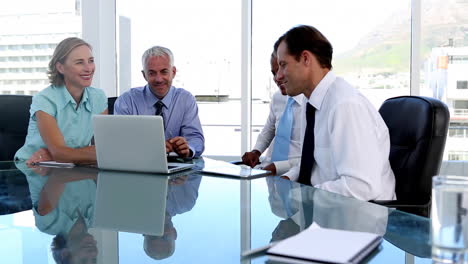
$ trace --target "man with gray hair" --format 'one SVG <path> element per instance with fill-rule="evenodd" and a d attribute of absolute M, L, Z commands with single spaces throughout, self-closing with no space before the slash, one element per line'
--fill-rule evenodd
<path fill-rule="evenodd" d="M 203 133 L 198 115 L 198 107 L 195 99 L 193 95 L 185 89 L 172 86 L 172 81 L 176 74 L 176 69 L 172 52 L 167 48 L 159 46 L 154 46 L 143 53 L 142 60 L 143 68 L 142 72 L 143 76 L 147 82 L 146 86 L 133 88 L 121 95 L 116 101 L 114 107 L 114 114 L 119 115 L 158 115 L 162 116 L 165 128 L 166 148 L 166 152 L 175 152 L 181 157 L 198 157 L 204 152 L 204 138 Z"/>

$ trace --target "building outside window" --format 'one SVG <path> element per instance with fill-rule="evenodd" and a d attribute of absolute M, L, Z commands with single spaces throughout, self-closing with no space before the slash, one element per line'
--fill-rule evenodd
<path fill-rule="evenodd" d="M 3 4 L 0 10 L 0 60 L 0 79 L 5 81 L 0 83 L 0 93 L 6 92 L 16 94 L 33 94 L 45 88 L 49 85 L 46 72 L 48 64 L 54 49 L 57 44 L 66 37 L 77 36 L 81 36 L 81 16 L 76 13 L 76 0 L 47 0 L 43 1 L 25 0 L 18 0 L 14 1 L 8 1 L 8 4 Z M 33 81 L 23 81 L 27 79 L 33 79 Z"/>
<path fill-rule="evenodd" d="M 422 95 L 433 97 L 441 100 L 446 103 L 449 108 L 451 117 L 448 137 L 446 143 L 444 159 L 453 160 L 468 160 L 465 154 L 461 155 L 468 147 L 468 140 L 465 135 L 468 128 L 468 28 L 468 1 L 452 0 L 447 1 L 437 0 L 421 0 L 423 10 L 421 20 L 421 91 Z M 447 21 L 449 17 L 453 19 Z"/>

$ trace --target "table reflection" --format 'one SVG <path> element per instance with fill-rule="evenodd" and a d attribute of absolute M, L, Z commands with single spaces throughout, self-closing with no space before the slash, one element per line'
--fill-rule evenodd
<path fill-rule="evenodd" d="M 175 251 L 175 241 L 177 238 L 177 231 L 171 219 L 176 215 L 185 213 L 191 210 L 194 206 L 198 197 L 198 192 L 202 176 L 193 174 L 191 175 L 185 175 L 170 179 L 168 188 L 166 209 L 165 216 L 164 232 L 162 236 L 144 235 L 144 252 L 150 257 L 157 260 L 165 259 L 173 255 Z"/>
<path fill-rule="evenodd" d="M 380 250 L 367 263 L 402 263 L 410 254 L 427 259 L 414 258 L 415 263 L 428 263 L 430 256 L 429 219 L 413 215 L 309 187 L 275 177 L 269 177 L 251 180 L 227 178 L 214 175 L 205 175 L 197 170 L 210 160 L 199 159 L 194 161 L 198 166 L 187 175 L 177 175 L 133 174 L 78 167 L 72 169 L 37 167 L 31 168 L 17 164 L 21 171 L 13 168 L 12 163 L 4 163 L 6 169 L 0 171 L 3 178 L 8 179 L 5 190 L 29 190 L 31 194 L 25 192 L 21 200 L 28 200 L 31 195 L 33 207 L 31 211 L 19 210 L 0 216 L 2 238 L 1 248 L 10 254 L 3 256 L 3 262 L 10 263 L 44 263 L 50 262 L 53 257 L 57 263 L 136 263 L 151 263 L 156 261 L 163 263 L 184 263 L 192 261 L 207 263 L 265 263 L 267 256 L 240 260 L 239 254 L 252 247 L 256 248 L 294 235 L 315 222 L 323 227 L 379 233 L 385 237 Z M 2 201 L 10 202 L 10 191 L 2 193 Z M 15 179 L 25 179 L 23 183 Z"/>
<path fill-rule="evenodd" d="M 268 198 L 272 212 L 282 219 L 272 233 L 271 241 L 278 241 L 296 234 L 308 227 L 313 221 L 322 227 L 345 230 L 367 232 L 378 234 L 382 236 L 389 242 L 401 249 L 416 256 L 426 258 L 430 257 L 429 231 L 430 219 L 404 213 L 394 209 L 346 197 L 318 189 L 306 187 L 277 177 L 266 177 L 269 194 Z"/>
<path fill-rule="evenodd" d="M 28 167 L 26 164 L 22 163 L 16 165 L 26 175 L 29 186 L 33 208 L 32 208 L 37 228 L 41 231 L 54 236 L 51 243 L 52 256 L 57 263 L 96 263 L 98 252 L 97 243 L 93 236 L 87 231 L 93 218 L 94 202 L 96 191 L 97 170 L 89 168 L 81 168 L 69 169 L 46 167 Z"/>
<path fill-rule="evenodd" d="M 96 263 L 98 254 L 97 242 L 87 229 L 92 228 L 99 230 L 108 230 L 137 233 L 144 235 L 143 249 L 148 256 L 154 259 L 162 259 L 170 257 L 175 252 L 175 242 L 177 238 L 177 231 L 172 221 L 174 216 L 190 211 L 194 206 L 198 197 L 198 192 L 202 177 L 189 171 L 171 175 L 149 174 L 98 170 L 94 168 L 79 167 L 71 168 L 60 168 L 31 166 L 21 163 L 16 166 L 26 175 L 30 189 L 36 226 L 40 231 L 54 236 L 51 243 L 52 255 L 57 263 Z"/>
<path fill-rule="evenodd" d="M 315 222 L 322 227 L 354 231 L 358 231 L 374 233 L 381 235 L 385 234 L 387 224 L 388 212 L 387 208 L 377 205 L 345 197 L 314 188 L 310 188 L 276 177 L 269 177 L 266 179 L 269 192 L 269 200 L 272 212 L 283 219 L 275 230 L 272 241 L 281 239 L 293 235 L 306 228 Z M 277 229 L 282 229 L 280 233 Z M 279 233 L 283 234 L 278 236 Z"/>

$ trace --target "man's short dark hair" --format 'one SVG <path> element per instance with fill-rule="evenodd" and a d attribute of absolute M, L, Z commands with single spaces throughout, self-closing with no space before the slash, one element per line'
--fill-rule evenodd
<path fill-rule="evenodd" d="M 324 35 L 314 27 L 306 25 L 301 25 L 293 28 L 288 31 L 279 38 L 276 42 L 274 46 L 274 50 L 277 51 L 279 45 L 283 40 L 287 45 L 288 53 L 293 56 L 294 56 L 297 61 L 299 61 L 302 52 L 305 50 L 309 51 L 314 54 L 321 66 L 325 68 L 331 69 L 332 65 L 331 63 L 333 50 L 332 45 Z"/>
<path fill-rule="evenodd" d="M 277 51 L 280 44 L 284 39 L 285 35 L 282 35 L 274 44 L 274 51 L 273 51 L 276 55 L 277 53 Z"/>

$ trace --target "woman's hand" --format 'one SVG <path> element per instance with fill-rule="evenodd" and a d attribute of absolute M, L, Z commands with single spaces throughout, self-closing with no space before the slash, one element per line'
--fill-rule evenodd
<path fill-rule="evenodd" d="M 48 150 L 49 149 L 41 148 L 32 155 L 26 162 L 26 164 L 31 164 L 43 161 L 48 161 L 52 160 L 52 156 Z"/>

